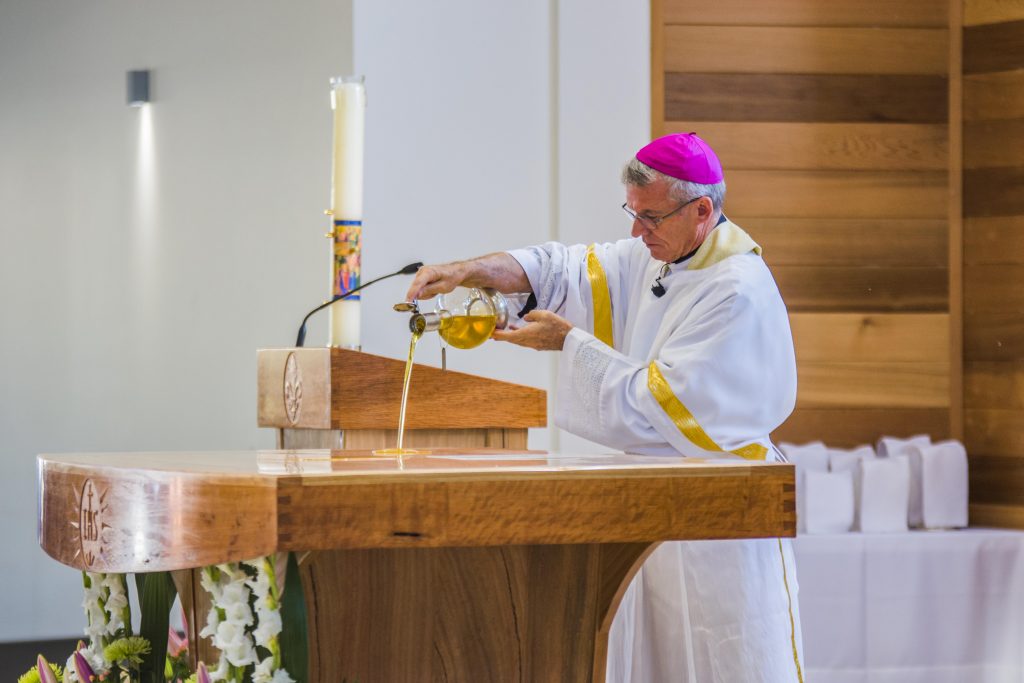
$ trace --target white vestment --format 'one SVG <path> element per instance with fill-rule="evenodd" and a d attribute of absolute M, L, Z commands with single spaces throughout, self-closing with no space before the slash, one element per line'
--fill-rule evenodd
<path fill-rule="evenodd" d="M 551 243 L 509 252 L 525 269 L 539 308 L 554 311 L 574 324 L 560 354 L 555 424 L 592 441 L 629 452 L 655 455 L 763 460 L 783 459 L 768 438 L 793 410 L 796 392 L 795 360 L 787 313 L 776 285 L 752 238 L 727 220 L 719 224 L 692 256 L 663 270 L 639 238 L 588 247 Z M 692 683 L 802 682 L 802 654 L 794 561 L 788 538 L 741 541 L 667 542 L 658 547 L 641 568 L 621 603 L 609 638 L 608 681 L 626 683 L 685 681 Z M 658 276 L 665 293 L 658 298 L 651 290 Z"/>

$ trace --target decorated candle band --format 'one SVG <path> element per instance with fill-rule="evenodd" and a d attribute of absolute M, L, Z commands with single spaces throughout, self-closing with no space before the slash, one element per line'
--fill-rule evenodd
<path fill-rule="evenodd" d="M 359 286 L 361 275 L 361 234 L 362 220 L 335 220 L 333 234 L 333 296 L 341 296 Z M 358 293 L 346 298 L 351 301 L 361 299 Z"/>

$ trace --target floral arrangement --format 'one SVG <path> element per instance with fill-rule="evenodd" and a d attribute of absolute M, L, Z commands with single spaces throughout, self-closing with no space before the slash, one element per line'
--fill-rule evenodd
<path fill-rule="evenodd" d="M 80 641 L 62 669 L 39 655 L 35 666 L 18 679 L 18 683 L 213 683 L 295 683 L 306 679 L 305 608 L 298 579 L 297 562 L 292 554 L 280 557 L 285 564 L 279 568 L 276 554 L 240 563 L 221 564 L 202 569 L 201 585 L 210 595 L 213 603 L 200 636 L 209 638 L 221 654 L 214 668 L 201 661 L 192 671 L 187 640 L 167 624 L 175 595 L 174 585 L 166 571 L 136 576 L 141 616 L 140 634 L 133 634 L 127 575 L 83 572 L 85 632 L 89 642 Z M 282 648 L 282 632 L 286 624 L 294 633 L 288 649 Z M 291 589 L 286 603 L 282 602 L 285 586 L 277 580 L 283 572 Z"/>

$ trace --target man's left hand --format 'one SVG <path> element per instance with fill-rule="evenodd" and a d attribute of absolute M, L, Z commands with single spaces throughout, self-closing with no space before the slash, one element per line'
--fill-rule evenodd
<path fill-rule="evenodd" d="M 574 326 L 567 320 L 549 311 L 535 310 L 526 314 L 523 319 L 530 324 L 516 329 L 495 330 L 491 337 L 496 340 L 503 341 L 538 350 L 559 350 L 563 348 L 565 338 Z"/>

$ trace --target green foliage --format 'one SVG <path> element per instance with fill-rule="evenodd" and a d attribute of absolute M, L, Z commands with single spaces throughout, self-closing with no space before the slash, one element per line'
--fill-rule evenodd
<path fill-rule="evenodd" d="M 176 596 L 176 589 L 169 572 L 156 572 L 145 574 L 136 574 L 137 585 L 142 585 L 139 595 L 141 617 L 140 635 L 149 641 L 153 649 L 144 656 L 139 668 L 142 683 L 165 683 L 164 671 L 167 652 L 167 639 L 170 611 Z"/>
<path fill-rule="evenodd" d="M 281 605 L 282 631 L 280 635 L 282 662 L 284 667 L 297 683 L 308 683 L 308 646 L 307 613 L 297 560 L 295 553 L 289 553 L 287 565 L 284 590 L 281 596 Z"/>
<path fill-rule="evenodd" d="M 116 664 L 123 669 L 133 669 L 138 667 L 143 661 L 145 655 L 151 652 L 150 641 L 143 637 L 129 636 L 114 641 L 104 648 L 103 655 L 107 661 Z"/>

